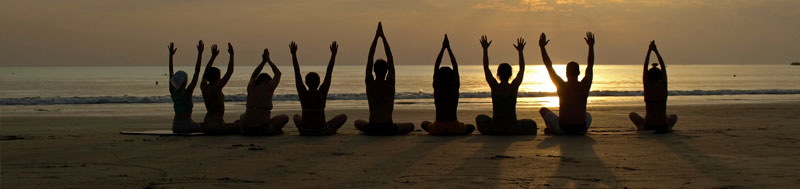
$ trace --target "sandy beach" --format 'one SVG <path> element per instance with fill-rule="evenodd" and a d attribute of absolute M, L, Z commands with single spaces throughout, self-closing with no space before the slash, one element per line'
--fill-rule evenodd
<path fill-rule="evenodd" d="M 474 135 L 458 137 L 435 137 L 418 130 L 407 136 L 376 137 L 362 136 L 351 126 L 354 120 L 367 118 L 367 110 L 333 110 L 330 114 L 346 111 L 351 118 L 338 135 L 326 137 L 298 137 L 292 121 L 285 127 L 286 135 L 265 137 L 221 136 L 166 137 L 119 135 L 120 130 L 168 129 L 171 116 L 2 116 L 2 173 L 2 188 L 53 187 L 77 188 L 142 187 L 259 187 L 272 186 L 317 188 L 428 187 L 466 188 L 511 187 L 660 188 L 734 188 L 743 187 L 766 188 L 784 188 L 800 184 L 797 174 L 800 170 L 800 139 L 797 135 L 800 101 L 779 103 L 756 103 L 670 106 L 670 111 L 679 114 L 680 118 L 674 133 L 659 135 L 633 131 L 626 114 L 631 111 L 643 112 L 643 106 L 606 106 L 589 108 L 595 119 L 587 136 L 549 136 L 542 134 L 543 123 L 535 109 L 520 109 L 520 117 L 533 118 L 540 126 L 540 135 L 507 137 Z M 431 110 L 400 110 L 395 112 L 395 120 L 419 122 L 434 117 Z M 485 111 L 460 111 L 460 119 L 473 122 L 474 116 Z M 196 120 L 203 115 L 195 113 Z"/>
<path fill-rule="evenodd" d="M 718 1 L 528 0 L 344 1 L 154 1 L 60 0 L 0 1 L 0 168 L 0 188 L 453 188 L 800 188 L 800 65 L 800 10 L 800 0 Z M 419 124 L 435 120 L 438 107 L 440 120 L 452 120 L 454 112 L 462 123 L 475 124 L 477 115 L 498 113 L 497 124 L 515 108 L 518 119 L 533 119 L 539 127 L 535 136 L 485 136 L 477 131 L 465 136 L 431 136 Z M 211 134 L 240 119 L 245 110 L 290 116 L 281 136 L 172 134 L 173 119 L 177 116 L 176 131 L 190 131 L 189 116 Z M 561 120 L 583 118 L 584 109 L 593 116 L 587 134 L 579 136 L 545 135 L 545 123 L 538 111 L 543 107 L 565 113 Z M 673 132 L 638 131 L 628 116 L 633 111 L 646 118 L 645 102 L 650 104 L 650 112 L 661 114 L 664 102 L 668 113 L 679 117 Z M 391 119 L 397 123 L 414 123 L 415 130 L 403 136 L 365 136 L 353 126 L 359 120 L 369 120 L 371 108 L 376 125 Z M 324 109 L 326 118 L 340 125 L 344 113 L 348 118 L 334 136 L 301 136 L 292 118 L 306 108 L 304 134 L 323 134 L 315 117 Z M 266 119 L 250 116 L 239 123 L 262 123 Z M 651 114 L 647 125 L 662 121 Z M 132 135 L 136 132 L 162 133 L 158 135 Z M 532 133 L 526 129 L 506 131 Z"/>

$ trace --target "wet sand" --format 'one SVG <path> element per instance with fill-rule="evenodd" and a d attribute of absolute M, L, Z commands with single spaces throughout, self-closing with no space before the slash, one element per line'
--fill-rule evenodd
<path fill-rule="evenodd" d="M 0 116 L 0 158 L 0 183 L 3 188 L 34 187 L 85 188 L 136 187 L 309 187 L 313 188 L 432 187 L 462 188 L 511 187 L 658 188 L 733 188 L 737 187 L 782 188 L 800 184 L 800 134 L 800 101 L 780 103 L 755 103 L 670 106 L 669 111 L 680 116 L 675 132 L 668 134 L 653 134 L 633 131 L 627 116 L 630 111 L 643 112 L 643 106 L 612 106 L 590 107 L 594 122 L 587 136 L 549 136 L 542 134 L 543 122 L 536 109 L 523 109 L 518 112 L 520 118 L 533 118 L 539 125 L 539 135 L 506 137 L 473 135 L 457 137 L 435 137 L 418 130 L 407 136 L 375 137 L 359 135 L 352 125 L 354 120 L 367 118 L 367 109 L 331 111 L 328 116 L 347 111 L 349 119 L 338 135 L 326 137 L 298 137 L 292 121 L 285 127 L 286 135 L 265 137 L 221 136 L 166 137 L 119 135 L 119 130 L 170 129 L 171 116 L 137 116 L 108 114 L 104 116 L 60 116 L 49 114 L 38 116 Z M 412 121 L 418 126 L 420 121 L 434 119 L 433 110 L 395 110 L 395 120 Z M 459 113 L 462 120 L 473 124 L 475 115 L 489 111 L 468 110 Z M 233 121 L 239 114 L 232 113 L 225 116 Z M 202 114 L 196 112 L 194 120 L 202 120 Z"/>

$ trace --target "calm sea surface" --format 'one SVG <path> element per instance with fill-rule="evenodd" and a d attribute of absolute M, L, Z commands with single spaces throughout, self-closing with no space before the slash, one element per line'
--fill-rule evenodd
<path fill-rule="evenodd" d="M 135 67 L 2 67 L 0 74 L 0 104 L 7 105 L 89 104 L 121 103 L 126 104 L 151 103 L 169 103 L 167 66 L 137 66 Z M 800 66 L 778 65 L 675 65 L 668 67 L 669 89 L 673 96 L 763 95 L 787 95 L 794 96 L 800 93 Z M 592 90 L 593 96 L 608 97 L 605 101 L 617 99 L 641 99 L 642 81 L 642 65 L 596 65 Z M 432 80 L 433 66 L 397 66 L 397 98 L 401 101 L 429 101 L 432 96 Z M 364 101 L 364 66 L 339 65 L 335 67 L 329 100 L 351 100 Z M 555 88 L 548 77 L 544 66 L 538 64 L 527 67 L 523 84 L 520 90 L 520 97 L 533 98 L 540 104 L 552 103 Z M 482 66 L 477 65 L 460 66 L 462 102 L 483 101 L 489 96 L 489 90 L 483 76 Z M 233 77 L 224 90 L 229 101 L 240 102 L 246 100 L 246 82 L 255 65 L 241 65 L 236 67 Z M 279 66 L 283 73 L 282 81 L 276 92 L 275 101 L 297 101 L 293 72 L 290 66 Z M 303 66 L 302 70 L 303 74 L 313 71 L 324 74 L 324 66 Z M 564 65 L 558 65 L 554 68 L 564 77 Z M 176 70 L 188 71 L 191 77 L 191 67 L 176 67 Z M 201 100 L 198 86 L 195 93 L 197 100 Z M 264 72 L 270 72 L 269 68 L 265 68 Z M 220 67 L 224 72 L 226 67 Z"/>

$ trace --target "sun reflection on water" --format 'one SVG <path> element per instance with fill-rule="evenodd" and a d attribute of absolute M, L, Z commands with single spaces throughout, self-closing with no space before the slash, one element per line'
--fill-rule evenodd
<path fill-rule="evenodd" d="M 520 92 L 556 92 L 556 88 L 550 79 L 550 77 L 545 67 L 543 66 L 531 66 L 526 69 L 525 74 L 522 85 L 520 87 Z M 554 69 L 557 73 L 562 74 L 564 73 L 559 73 L 559 70 L 565 70 L 565 65 L 553 65 Z"/>

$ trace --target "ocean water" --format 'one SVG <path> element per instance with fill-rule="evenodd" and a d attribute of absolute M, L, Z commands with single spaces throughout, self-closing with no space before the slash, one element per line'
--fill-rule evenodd
<path fill-rule="evenodd" d="M 106 67 L 2 67 L 0 74 L 0 105 L 111 104 L 130 104 L 169 103 L 167 66 Z M 734 96 L 747 99 L 794 98 L 800 94 L 800 66 L 777 65 L 668 65 L 669 89 L 672 96 L 686 96 L 686 103 L 699 103 L 722 96 Z M 602 104 L 624 104 L 632 101 L 641 102 L 642 86 L 642 65 L 595 65 L 590 105 L 593 101 Z M 397 94 L 398 104 L 431 103 L 433 66 L 429 65 L 397 66 Z M 334 70 L 332 84 L 329 94 L 330 104 L 365 104 L 364 67 L 352 65 L 337 65 Z M 536 64 L 527 67 L 524 80 L 520 90 L 520 106 L 547 106 L 558 105 L 554 87 L 543 65 Z M 460 65 L 462 103 L 489 102 L 489 91 L 480 65 Z M 228 101 L 241 104 L 246 98 L 246 85 L 255 65 L 240 65 L 235 68 L 233 77 L 224 89 Z M 297 99 L 292 68 L 284 65 L 279 67 L 283 71 L 282 81 L 275 95 L 276 104 L 295 104 Z M 325 66 L 302 66 L 302 74 L 314 71 L 324 76 Z M 564 77 L 564 65 L 556 65 L 555 70 Z M 176 71 L 183 70 L 191 74 L 192 67 L 176 67 Z M 202 101 L 198 87 L 195 92 L 196 101 Z M 270 72 L 269 68 L 265 68 L 264 72 Z M 219 67 L 224 72 L 226 67 Z"/>

